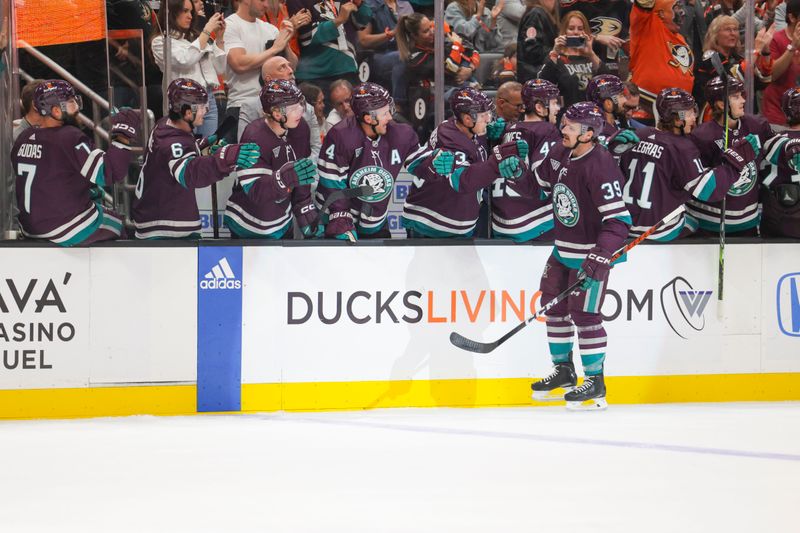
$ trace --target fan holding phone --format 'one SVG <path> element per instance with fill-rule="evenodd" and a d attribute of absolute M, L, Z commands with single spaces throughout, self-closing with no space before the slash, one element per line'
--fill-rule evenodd
<path fill-rule="evenodd" d="M 594 40 L 588 21 L 583 14 L 578 11 L 570 11 L 561 20 L 559 34 L 555 39 L 553 48 L 550 52 L 547 61 L 540 72 L 539 77 L 556 83 L 564 99 L 564 107 L 585 99 L 585 91 L 589 80 L 596 74 L 605 73 L 606 69 L 600 58 L 594 51 L 592 47 Z"/>

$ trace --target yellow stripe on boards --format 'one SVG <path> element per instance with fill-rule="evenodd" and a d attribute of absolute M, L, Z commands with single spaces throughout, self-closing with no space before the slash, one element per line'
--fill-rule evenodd
<path fill-rule="evenodd" d="M 172 385 L 170 386 L 139 386 L 17 390 L 0 390 L 0 418 L 28 419 L 35 418 L 72 418 L 140 415 L 184 415 L 196 413 L 196 385 Z"/>
<path fill-rule="evenodd" d="M 405 407 L 477 407 L 558 405 L 558 402 L 533 402 L 530 398 L 531 377 L 497 379 L 334 382 L 267 384 L 242 384 L 242 411 L 310 411 Z M 0 419 L 67 418 L 141 415 L 187 415 L 196 413 L 196 387 L 192 385 L 148 386 L 21 390 L 0 390 Z M 764 401 L 800 401 L 800 374 L 795 373 L 773 374 L 645 376 L 606 377 L 609 405 L 652 403 Z"/>

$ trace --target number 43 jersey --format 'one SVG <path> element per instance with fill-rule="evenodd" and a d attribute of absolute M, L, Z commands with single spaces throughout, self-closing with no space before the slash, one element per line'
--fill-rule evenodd
<path fill-rule="evenodd" d="M 555 243 L 554 256 L 565 266 L 575 269 L 580 267 L 590 249 L 597 246 L 612 253 L 622 246 L 632 220 L 622 197 L 623 175 L 610 153 L 602 147 L 596 145 L 588 152 L 578 157 L 572 158 L 570 150 L 556 143 L 542 163 L 535 170 L 534 174 L 539 185 L 545 193 L 551 195 L 555 225 L 554 231 Z"/>

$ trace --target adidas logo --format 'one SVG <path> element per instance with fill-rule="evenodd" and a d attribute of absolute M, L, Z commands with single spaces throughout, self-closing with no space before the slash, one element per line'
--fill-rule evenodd
<path fill-rule="evenodd" d="M 227 259 L 223 257 L 204 277 L 200 282 L 200 289 L 241 289 L 241 281 L 236 278 Z"/>

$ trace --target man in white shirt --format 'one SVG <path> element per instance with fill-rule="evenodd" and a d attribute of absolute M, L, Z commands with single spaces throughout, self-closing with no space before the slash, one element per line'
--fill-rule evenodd
<path fill-rule="evenodd" d="M 294 75 L 294 71 L 288 60 L 282 57 L 274 57 L 266 60 L 262 68 L 262 78 L 265 83 L 271 80 L 287 80 L 296 83 Z M 321 145 L 321 139 L 320 128 L 315 115 L 314 107 L 307 101 L 303 116 L 310 129 L 310 138 L 311 154 L 310 158 L 316 165 Z"/>
<path fill-rule="evenodd" d="M 264 61 L 283 54 L 292 66 L 297 65 L 297 58 L 288 44 L 294 32 L 293 24 L 288 20 L 282 21 L 280 31 L 274 26 L 259 19 L 264 15 L 268 0 L 240 0 L 236 13 L 226 18 L 226 35 L 228 101 L 226 115 L 238 118 L 236 139 L 229 138 L 228 142 L 235 142 L 250 122 L 261 115 L 259 73 Z"/>
<path fill-rule="evenodd" d="M 325 135 L 334 126 L 343 119 L 353 115 L 352 109 L 350 107 L 350 100 L 353 88 L 351 83 L 343 78 L 332 82 L 329 89 L 331 95 L 329 96 L 332 109 L 326 118 L 323 128 Z"/>

